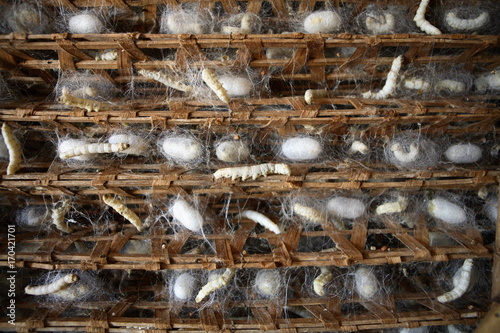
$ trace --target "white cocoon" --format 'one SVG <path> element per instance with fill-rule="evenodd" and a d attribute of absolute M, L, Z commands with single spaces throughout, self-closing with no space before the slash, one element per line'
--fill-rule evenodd
<path fill-rule="evenodd" d="M 96 15 L 89 13 L 81 13 L 83 14 L 78 14 L 70 18 L 68 26 L 70 32 L 76 34 L 99 34 L 104 30 L 104 26 L 100 19 Z"/>
<path fill-rule="evenodd" d="M 482 156 L 482 151 L 480 147 L 474 144 L 468 143 L 466 144 L 459 144 L 451 145 L 444 153 L 446 157 L 450 162 L 457 163 L 473 163 L 479 160 Z"/>
<path fill-rule="evenodd" d="M 252 83 L 249 79 L 242 77 L 232 76 L 228 75 L 224 75 L 217 78 L 227 92 L 229 97 L 240 97 L 249 95 L 253 87 Z"/>
<path fill-rule="evenodd" d="M 487 216 L 492 222 L 496 223 L 498 220 L 498 197 L 494 196 L 488 198 L 484 208 Z"/>
<path fill-rule="evenodd" d="M 371 270 L 365 267 L 360 267 L 362 268 L 357 269 L 355 273 L 355 284 L 356 290 L 359 296 L 363 298 L 371 298 L 378 292 L 379 288 L 379 283 L 376 277 Z"/>
<path fill-rule="evenodd" d="M 436 198 L 431 200 L 428 205 L 428 210 L 431 215 L 436 218 L 441 220 L 446 223 L 456 225 L 464 223 L 467 219 L 466 212 L 463 208 L 441 197 Z"/>
<path fill-rule="evenodd" d="M 146 155 L 149 147 L 147 141 L 143 138 L 139 136 L 131 134 L 115 134 L 109 137 L 108 142 L 112 144 L 119 143 L 125 143 L 129 144 L 129 148 L 126 149 L 118 153 L 121 154 L 142 155 Z"/>
<path fill-rule="evenodd" d="M 187 299 L 193 296 L 196 287 L 197 281 L 195 277 L 188 273 L 183 273 L 177 277 L 174 284 L 174 289 L 173 287 L 175 297 L 181 299 Z"/>
<path fill-rule="evenodd" d="M 230 162 L 232 163 L 239 162 L 248 158 L 250 153 L 248 145 L 244 142 L 239 140 L 230 140 L 228 141 L 223 141 L 218 144 L 216 148 L 216 155 L 219 160 L 226 162 Z"/>
<path fill-rule="evenodd" d="M 342 19 L 338 13 L 334 11 L 318 11 L 312 13 L 305 18 L 304 23 L 304 30 L 308 33 L 330 33 L 335 31 L 339 29 L 342 23 Z"/>
<path fill-rule="evenodd" d="M 254 284 L 256 289 L 261 296 L 267 297 L 271 297 L 277 295 L 281 286 L 280 276 L 278 272 L 273 270 L 260 270 L 256 277 Z"/>
<path fill-rule="evenodd" d="M 312 138 L 308 137 L 293 137 L 295 138 L 290 138 L 284 141 L 281 148 L 283 155 L 290 160 L 299 161 L 311 160 L 317 158 L 321 154 L 322 150 L 322 146 L 320 142 Z"/>
<path fill-rule="evenodd" d="M 359 217 L 364 214 L 365 210 L 365 206 L 364 202 L 358 199 L 354 198 L 350 198 L 341 196 L 337 196 L 329 200 L 327 204 L 327 209 L 331 214 L 341 218 L 350 219 L 355 219 Z"/>
<path fill-rule="evenodd" d="M 174 218 L 178 221 L 185 227 L 190 230 L 194 232 L 200 232 L 202 229 L 204 223 L 202 215 L 192 206 L 189 203 L 182 199 L 177 199 L 174 203 L 171 209 L 171 213 Z"/>
<path fill-rule="evenodd" d="M 191 162 L 199 159 L 202 155 L 202 147 L 200 143 L 195 139 L 187 136 L 174 136 L 172 137 L 168 137 L 163 140 L 162 146 L 162 150 L 165 155 L 170 158 L 179 163 Z"/>
<path fill-rule="evenodd" d="M 72 150 L 78 147 L 89 144 L 89 142 L 85 140 L 77 139 L 67 139 L 60 142 L 58 148 L 58 154 L 60 157 L 61 153 L 71 150 Z M 85 161 L 87 161 L 95 156 L 97 154 L 87 154 L 85 155 L 81 155 L 69 158 L 72 160 Z"/>

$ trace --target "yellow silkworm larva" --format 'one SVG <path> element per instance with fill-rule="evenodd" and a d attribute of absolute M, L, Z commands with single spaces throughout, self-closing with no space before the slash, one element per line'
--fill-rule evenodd
<path fill-rule="evenodd" d="M 2 134 L 3 140 L 7 148 L 9 157 L 9 162 L 7 168 L 7 175 L 12 175 L 16 173 L 20 169 L 20 165 L 22 161 L 21 147 L 19 143 L 16 139 L 13 133 L 11 127 L 7 123 L 3 123 L 2 128 Z"/>
<path fill-rule="evenodd" d="M 465 19 L 458 17 L 457 12 L 459 8 L 455 8 L 447 12 L 445 16 L 445 21 L 451 29 L 466 31 L 471 31 L 482 28 L 484 26 L 489 22 L 490 17 L 488 11 L 482 10 L 479 15 L 475 18 Z"/>
<path fill-rule="evenodd" d="M 299 203 L 295 203 L 292 208 L 294 213 L 316 224 L 320 224 L 327 220 L 327 215 L 314 208 L 303 205 Z"/>
<path fill-rule="evenodd" d="M 395 28 L 395 18 L 393 14 L 388 12 L 385 12 L 376 14 L 374 13 L 369 13 L 366 18 L 365 22 L 367 30 L 376 35 L 381 34 L 389 34 L 393 32 Z"/>
<path fill-rule="evenodd" d="M 142 231 L 143 227 L 142 221 L 140 219 L 130 208 L 126 207 L 124 203 L 110 195 L 103 195 L 103 200 L 107 205 L 111 207 L 136 227 L 138 231 Z"/>
<path fill-rule="evenodd" d="M 452 301 L 457 299 L 464 295 L 469 287 L 473 265 L 473 259 L 466 259 L 463 264 L 463 265 L 456 273 L 453 279 L 453 283 L 454 287 L 451 291 L 445 293 L 437 297 L 437 301 L 443 303 Z"/>
<path fill-rule="evenodd" d="M 404 163 L 409 163 L 413 162 L 418 159 L 420 153 L 420 149 L 418 143 L 414 142 L 412 142 L 409 147 L 407 152 L 405 151 L 400 143 L 395 143 L 391 145 L 390 149 L 394 155 L 394 156 L 399 162 Z"/>
<path fill-rule="evenodd" d="M 74 274 L 68 274 L 51 283 L 46 285 L 36 286 L 29 286 L 31 285 L 25 287 L 25 293 L 32 295 L 41 295 L 52 294 L 64 289 L 69 285 L 78 281 L 79 279 L 78 275 Z"/>
<path fill-rule="evenodd" d="M 320 275 L 317 276 L 313 282 L 313 288 L 315 293 L 320 296 L 324 296 L 325 294 L 324 287 L 327 283 L 331 281 L 333 277 L 333 275 L 330 269 L 326 267 L 322 267 L 320 268 L 321 270 Z"/>
<path fill-rule="evenodd" d="M 389 73 L 388 73 L 386 82 L 384 86 L 381 90 L 376 93 L 369 91 L 362 94 L 362 98 L 379 99 L 384 99 L 390 96 L 394 93 L 396 87 L 397 77 L 401 68 L 403 60 L 403 56 L 397 56 L 393 61 Z"/>
<path fill-rule="evenodd" d="M 307 89 L 304 95 L 305 102 L 310 105 L 313 104 L 315 99 L 324 98 L 326 98 L 328 93 L 326 89 Z"/>
<path fill-rule="evenodd" d="M 195 299 L 196 303 L 200 303 L 203 299 L 211 293 L 227 285 L 234 275 L 236 270 L 233 268 L 227 268 L 224 273 L 215 279 L 209 282 L 203 286 L 197 295 Z"/>
<path fill-rule="evenodd" d="M 118 143 L 114 144 L 108 143 L 86 143 L 86 141 L 69 139 L 61 142 L 59 146 L 59 156 L 61 159 L 65 159 L 90 156 L 94 154 L 114 153 L 123 151 L 131 146 L 126 143 Z"/>
<path fill-rule="evenodd" d="M 142 69 L 138 71 L 140 75 L 154 80 L 163 84 L 168 87 L 173 88 L 177 90 L 185 92 L 189 92 L 193 90 L 193 87 L 186 85 L 170 76 L 165 73 L 158 71 L 154 71 Z"/>
<path fill-rule="evenodd" d="M 261 176 L 266 176 L 270 174 L 280 174 L 289 176 L 291 175 L 291 171 L 290 167 L 286 164 L 280 164 L 266 163 L 264 164 L 249 166 L 240 167 L 222 168 L 216 171 L 213 175 L 215 179 L 226 178 L 232 178 L 230 179 L 235 180 L 240 177 L 243 181 L 251 177 L 254 180 Z"/>
<path fill-rule="evenodd" d="M 225 103 L 229 103 L 230 99 L 230 98 L 227 91 L 223 86 L 221 82 L 218 79 L 215 73 L 212 69 L 204 69 L 202 72 L 202 79 L 208 86 L 217 96 L 219 99 Z"/>
<path fill-rule="evenodd" d="M 267 229 L 275 233 L 275 234 L 279 234 L 282 232 L 280 228 L 280 227 L 267 217 L 264 215 L 258 212 L 250 210 L 245 210 L 239 214 L 240 218 L 247 218 L 263 226 Z"/>
<path fill-rule="evenodd" d="M 431 83 L 421 78 L 417 78 L 413 77 L 413 78 L 406 79 L 403 84 L 406 89 L 412 90 L 416 90 L 419 92 L 426 92 L 430 91 L 431 87 Z"/>
<path fill-rule="evenodd" d="M 69 200 L 65 199 L 59 208 L 56 208 L 52 209 L 51 218 L 52 222 L 56 227 L 59 230 L 66 233 L 71 233 L 72 229 L 64 222 L 64 218 L 67 213 L 69 212 L 70 208 L 70 204 Z"/>
<path fill-rule="evenodd" d="M 353 141 L 348 151 L 349 156 L 350 155 L 353 155 L 357 153 L 364 155 L 368 153 L 370 149 L 369 148 L 366 144 L 360 141 L 356 140 L 357 141 Z"/>
<path fill-rule="evenodd" d="M 117 51 L 115 50 L 109 50 L 111 51 L 102 52 L 98 54 L 95 58 L 95 60 L 100 61 L 112 61 L 117 59 L 118 55 Z"/>
<path fill-rule="evenodd" d="M 420 3 L 413 20 L 420 29 L 426 33 L 429 34 L 435 35 L 442 34 L 440 30 L 434 26 L 425 19 L 425 13 L 429 3 L 429 0 L 422 0 Z"/>
<path fill-rule="evenodd" d="M 378 206 L 376 209 L 376 214 L 378 215 L 387 214 L 398 213 L 402 212 L 407 208 L 408 204 L 408 199 L 402 196 L 398 196 L 397 200 L 393 202 L 388 202 Z"/>
<path fill-rule="evenodd" d="M 65 105 L 70 106 L 77 107 L 85 109 L 90 112 L 95 111 L 97 112 L 103 110 L 111 110 L 111 105 L 109 104 L 94 100 L 83 98 L 76 97 L 70 94 L 66 88 L 63 88 L 61 96 L 59 98 L 59 102 Z"/>

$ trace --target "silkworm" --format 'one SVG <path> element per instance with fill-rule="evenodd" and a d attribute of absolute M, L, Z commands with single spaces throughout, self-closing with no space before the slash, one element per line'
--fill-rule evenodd
<path fill-rule="evenodd" d="M 292 208 L 294 213 L 316 224 L 321 224 L 328 220 L 327 215 L 314 208 L 303 205 L 299 203 L 295 203 Z M 341 230 L 345 230 L 345 227 L 343 223 L 334 219 L 333 223 L 337 228 Z"/>
<path fill-rule="evenodd" d="M 291 175 L 291 171 L 290 167 L 286 164 L 280 164 L 266 163 L 264 164 L 249 166 L 226 168 L 222 168 L 216 171 L 213 175 L 215 179 L 226 178 L 230 178 L 235 181 L 237 178 L 241 178 L 243 181 L 251 177 L 254 180 L 261 176 L 266 176 L 270 174 L 278 174 L 290 176 Z"/>
<path fill-rule="evenodd" d="M 175 281 L 173 289 L 175 297 L 183 300 L 191 298 L 193 296 L 197 283 L 197 279 L 189 273 L 183 273 L 178 276 Z"/>
<path fill-rule="evenodd" d="M 159 71 L 154 71 L 142 69 L 137 72 L 141 75 L 145 77 L 150 78 L 163 84 L 168 87 L 173 88 L 180 91 L 187 92 L 191 92 L 193 89 L 193 87 L 184 84 L 178 80 L 167 74 Z"/>
<path fill-rule="evenodd" d="M 19 143 L 16 139 L 13 133 L 11 127 L 7 123 L 3 123 L 2 128 L 2 134 L 3 140 L 7 148 L 9 157 L 9 162 L 7 168 L 7 175 L 12 175 L 16 173 L 20 169 L 20 165 L 22 161 L 21 147 Z"/>
<path fill-rule="evenodd" d="M 197 210 L 186 201 L 180 198 L 175 201 L 170 210 L 173 218 L 180 222 L 183 226 L 190 230 L 194 232 L 201 232 L 203 227 L 204 221 L 202 216 L 198 210 Z"/>
<path fill-rule="evenodd" d="M 456 144 L 452 145 L 446 150 L 444 154 L 447 159 L 451 162 L 456 163 L 474 163 L 478 161 L 482 156 L 482 151 L 480 147 L 474 144 L 469 143 L 465 144 Z"/>
<path fill-rule="evenodd" d="M 446 223 L 453 225 L 457 225 L 465 223 L 467 219 L 467 215 L 465 210 L 461 207 L 441 197 L 437 197 L 429 201 L 428 208 L 429 213 L 434 217 Z"/>
<path fill-rule="evenodd" d="M 455 80 L 448 79 L 444 79 L 437 82 L 435 88 L 438 91 L 447 91 L 453 94 L 461 93 L 466 91 L 466 83 Z"/>
<path fill-rule="evenodd" d="M 65 223 L 64 224 L 64 219 L 65 215 L 69 212 L 70 208 L 70 204 L 69 200 L 65 199 L 60 207 L 52 209 L 51 213 L 51 217 L 52 223 L 53 224 L 55 225 L 57 229 L 65 233 L 71 233 L 72 229 Z"/>
<path fill-rule="evenodd" d="M 121 143 L 128 144 L 129 147 L 119 152 L 119 154 L 135 155 L 140 156 L 144 156 L 148 153 L 149 145 L 147 141 L 143 138 L 139 136 L 131 134 L 114 134 L 108 138 L 108 143 L 113 144 L 119 144 Z"/>
<path fill-rule="evenodd" d="M 59 158 L 64 159 L 74 158 L 78 160 L 86 160 L 94 154 L 99 154 L 120 152 L 128 148 L 129 148 L 129 144 L 123 143 L 118 143 L 114 144 L 108 143 L 89 143 L 84 140 L 68 139 L 61 142 L 58 147 L 59 153 Z"/>
<path fill-rule="evenodd" d="M 66 288 L 64 288 L 52 294 L 52 296 L 68 301 L 72 301 L 86 296 L 90 294 L 90 288 L 88 284 L 82 283 L 77 283 L 79 284 L 74 284 Z"/>
<path fill-rule="evenodd" d="M 339 29 L 342 23 L 342 18 L 337 12 L 333 11 L 318 11 L 310 14 L 306 17 L 303 24 L 304 26 L 304 30 L 308 33 L 314 34 L 319 33 L 330 33 L 335 31 Z"/>
<path fill-rule="evenodd" d="M 431 83 L 426 80 L 420 78 L 416 78 L 414 77 L 412 78 L 406 79 L 403 84 L 406 89 L 415 90 L 419 91 L 420 92 L 426 92 L 430 91 L 431 87 Z"/>
<path fill-rule="evenodd" d="M 163 154 L 175 162 L 180 164 L 185 163 L 193 163 L 199 161 L 202 157 L 203 149 L 201 144 L 196 138 L 185 135 L 180 135 L 176 136 L 171 136 L 167 137 L 162 141 L 161 146 Z"/>
<path fill-rule="evenodd" d="M 201 288 L 195 299 L 195 303 L 200 303 L 204 298 L 214 291 L 219 289 L 227 285 L 234 275 L 235 273 L 235 269 L 233 268 L 227 268 L 223 274 L 221 275 L 216 279 L 209 282 Z"/>
<path fill-rule="evenodd" d="M 122 216 L 136 227 L 138 231 L 143 231 L 143 226 L 142 222 L 138 216 L 120 200 L 116 198 L 111 195 L 103 195 L 102 199 L 103 199 L 104 203 L 111 207 Z"/>
<path fill-rule="evenodd" d="M 65 288 L 69 285 L 78 281 L 79 280 L 79 276 L 75 274 L 68 274 L 51 283 L 46 285 L 34 286 L 29 285 L 25 287 L 25 293 L 32 295 L 41 295 L 52 294 L 57 292 Z"/>
<path fill-rule="evenodd" d="M 277 270 L 261 270 L 256 276 L 254 283 L 255 288 L 260 295 L 264 297 L 276 297 L 280 290 L 282 286 L 281 277 Z"/>
<path fill-rule="evenodd" d="M 356 140 L 354 141 L 353 141 L 348 151 L 349 156 L 350 155 L 353 155 L 357 153 L 359 153 L 363 155 L 367 154 L 369 151 L 369 147 L 364 143 L 360 141 Z"/>
<path fill-rule="evenodd" d="M 202 79 L 208 86 L 217 96 L 219 99 L 225 103 L 229 103 L 230 99 L 230 98 L 227 91 L 223 86 L 222 84 L 218 79 L 214 71 L 210 69 L 204 69 L 202 72 Z"/>
<path fill-rule="evenodd" d="M 359 296 L 363 298 L 368 299 L 372 298 L 379 290 L 379 284 L 378 280 L 374 274 L 371 270 L 365 267 L 360 267 L 362 268 L 357 269 L 355 273 L 355 284 L 356 290 Z"/>
<path fill-rule="evenodd" d="M 350 198 L 341 196 L 337 196 L 329 200 L 327 204 L 327 208 L 330 213 L 341 218 L 351 219 L 355 219 L 361 216 L 365 213 L 365 206 L 364 202 L 356 198 Z"/>
<path fill-rule="evenodd" d="M 218 77 L 218 80 L 227 93 L 229 98 L 237 97 L 241 97 L 249 95 L 253 87 L 252 82 L 248 78 L 229 75 L 223 75 Z"/>
<path fill-rule="evenodd" d="M 327 91 L 326 89 L 307 89 L 304 95 L 305 102 L 310 105 L 313 104 L 315 99 L 323 98 L 327 97 L 328 92 Z"/>
<path fill-rule="evenodd" d="M 389 73 L 388 73 L 386 82 L 384 86 L 381 90 L 376 93 L 369 91 L 362 94 L 362 98 L 373 99 L 385 99 L 394 94 L 396 87 L 397 77 L 401 68 L 403 60 L 403 56 L 397 56 L 393 61 Z"/>
<path fill-rule="evenodd" d="M 393 14 L 388 12 L 384 12 L 376 14 L 374 13 L 369 13 L 366 18 L 365 22 L 367 30 L 376 35 L 381 34 L 389 34 L 393 32 L 395 28 L 395 18 Z"/>
<path fill-rule="evenodd" d="M 445 22 L 453 29 L 463 31 L 471 31 L 482 28 L 484 26 L 489 22 L 490 17 L 488 11 L 482 10 L 476 18 L 466 19 L 459 18 L 457 15 L 458 8 L 454 8 L 446 13 L 445 18 Z"/>
<path fill-rule="evenodd" d="M 104 25 L 98 17 L 94 14 L 88 12 L 84 12 L 73 16 L 69 19 L 68 28 L 71 33 L 78 34 L 98 34 L 102 33 L 104 29 Z"/>
<path fill-rule="evenodd" d="M 82 98 L 72 96 L 66 88 L 62 88 L 62 93 L 58 100 L 61 103 L 68 106 L 76 107 L 85 109 L 89 112 L 95 111 L 97 112 L 103 110 L 111 110 L 111 104 L 105 103 L 99 101 Z"/>
<path fill-rule="evenodd" d="M 333 279 L 333 275 L 331 271 L 328 267 L 321 267 L 320 270 L 321 270 L 320 275 L 317 276 L 313 282 L 313 289 L 316 294 L 320 296 L 324 296 L 325 294 L 324 286 Z"/>
<path fill-rule="evenodd" d="M 425 13 L 429 3 L 429 0 L 422 0 L 420 3 L 413 20 L 420 29 L 426 33 L 435 35 L 442 34 L 440 30 L 434 26 L 425 19 Z"/>
<path fill-rule="evenodd" d="M 239 162 L 248 158 L 250 154 L 249 148 L 245 141 L 238 140 L 229 140 L 227 141 L 223 141 L 217 144 L 216 151 L 216 155 L 218 159 L 225 162 L 234 163 Z"/>
<path fill-rule="evenodd" d="M 275 233 L 275 234 L 279 234 L 283 232 L 282 231 L 278 225 L 274 223 L 274 222 L 264 215 L 258 212 L 250 210 L 244 210 L 246 211 L 242 211 L 239 215 L 240 218 L 247 218 L 263 226 L 267 229 Z"/>
<path fill-rule="evenodd" d="M 100 61 L 113 61 L 117 59 L 118 55 L 117 50 L 109 50 L 111 51 L 103 52 L 102 52 L 97 55 L 96 54 L 95 60 Z"/>
<path fill-rule="evenodd" d="M 409 146 L 408 151 L 404 151 L 402 144 L 398 142 L 391 144 L 390 149 L 397 160 L 403 164 L 407 164 L 416 161 L 419 157 L 420 153 L 420 149 L 418 143 L 416 142 L 412 142 Z"/>
<path fill-rule="evenodd" d="M 437 297 L 437 301 L 444 303 L 452 301 L 457 299 L 464 295 L 469 287 L 471 278 L 471 274 L 473 266 L 473 260 L 469 258 L 465 260 L 462 266 L 455 274 L 453 281 L 454 288 L 450 291 L 443 294 Z"/>
<path fill-rule="evenodd" d="M 399 195 L 396 201 L 392 202 L 385 203 L 381 205 L 379 205 L 376 209 L 376 213 L 377 215 L 388 214 L 398 213 L 402 212 L 407 208 L 408 204 L 408 199 L 400 195 Z"/>
<path fill-rule="evenodd" d="M 281 147 L 281 151 L 285 157 L 291 160 L 296 161 L 303 161 L 316 159 L 323 152 L 323 148 L 320 142 L 314 138 L 308 137 L 294 137 L 286 139 L 283 143 Z"/>

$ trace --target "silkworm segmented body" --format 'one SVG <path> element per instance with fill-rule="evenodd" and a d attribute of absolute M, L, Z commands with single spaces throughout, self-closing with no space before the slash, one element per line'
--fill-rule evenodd
<path fill-rule="evenodd" d="M 356 140 L 357 141 L 353 141 L 348 151 L 349 156 L 350 155 L 353 155 L 357 153 L 359 153 L 363 155 L 367 154 L 369 151 L 369 147 L 364 143 L 360 141 Z"/>
<path fill-rule="evenodd" d="M 422 0 L 419 6 L 413 19 L 417 26 L 423 31 L 428 34 L 439 35 L 437 34 L 442 34 L 440 30 L 434 26 L 425 19 L 425 13 L 429 3 L 429 0 Z"/>
<path fill-rule="evenodd" d="M 376 277 L 371 270 L 365 267 L 360 267 L 362 268 L 357 269 L 355 273 L 355 284 L 358 295 L 362 297 L 367 299 L 371 298 L 378 292 L 379 288 L 379 283 Z"/>
<path fill-rule="evenodd" d="M 418 143 L 414 142 L 412 142 L 409 147 L 408 151 L 407 152 L 405 151 L 400 143 L 395 143 L 391 145 L 390 149 L 394 155 L 394 156 L 399 162 L 404 163 L 404 164 L 413 162 L 417 160 L 419 156 L 420 150 Z"/>
<path fill-rule="evenodd" d="M 442 303 L 449 302 L 457 299 L 461 297 L 466 292 L 469 287 L 473 265 L 473 259 L 466 259 L 463 264 L 463 266 L 459 269 L 455 275 L 457 278 L 454 277 L 453 281 L 454 287 L 451 291 L 445 293 L 437 297 L 437 300 Z"/>
<path fill-rule="evenodd" d="M 270 174 L 280 174 L 289 176 L 291 175 L 291 171 L 290 167 L 286 164 L 280 164 L 266 163 L 264 164 L 249 166 L 240 167 L 224 168 L 217 170 L 213 175 L 215 179 L 226 178 L 232 178 L 230 179 L 235 180 L 240 177 L 243 181 L 251 177 L 254 180 L 261 176 L 266 176 Z"/>
<path fill-rule="evenodd" d="M 146 140 L 139 136 L 131 134 L 114 134 L 108 138 L 108 143 L 112 144 L 116 144 L 123 143 L 130 145 L 128 148 L 120 152 L 120 154 L 127 154 L 134 155 L 143 156 L 147 155 L 149 146 Z"/>
<path fill-rule="evenodd" d="M 458 18 L 456 10 L 451 10 L 446 13 L 445 18 L 445 22 L 452 28 L 456 30 L 469 31 L 480 29 L 488 23 L 490 18 L 488 11 L 482 10 L 476 18 L 466 19 Z"/>
<path fill-rule="evenodd" d="M 103 110 L 111 110 L 111 105 L 98 101 L 72 96 L 66 88 L 63 88 L 61 96 L 59 97 L 59 101 L 63 104 L 68 106 L 77 107 L 85 109 L 89 112 L 95 111 L 97 112 Z"/>
<path fill-rule="evenodd" d="M 242 218 L 246 218 L 250 219 L 259 224 L 263 226 L 267 229 L 275 233 L 275 234 L 279 234 L 282 232 L 280 228 L 280 227 L 267 217 L 264 215 L 258 212 L 250 210 L 246 210 L 241 212 L 239 215 Z"/>
<path fill-rule="evenodd" d="M 304 95 L 305 102 L 310 105 L 311 104 L 313 104 L 315 99 L 324 98 L 326 98 L 328 93 L 326 89 L 307 89 Z"/>
<path fill-rule="evenodd" d="M 218 79 L 215 73 L 212 69 L 204 69 L 202 72 L 202 78 L 203 80 L 208 86 L 217 96 L 219 99 L 225 103 L 229 103 L 230 99 L 226 89 L 224 88 L 222 84 Z"/>
<path fill-rule="evenodd" d="M 376 34 L 388 34 L 392 32 L 395 28 L 395 18 L 393 14 L 388 12 L 385 12 L 377 14 L 372 13 L 368 14 L 365 20 L 366 27 L 371 33 Z"/>
<path fill-rule="evenodd" d="M 389 73 L 388 73 L 386 82 L 384 86 L 381 90 L 376 93 L 369 91 L 362 94 L 363 99 L 364 98 L 379 99 L 383 99 L 387 98 L 393 94 L 395 90 L 396 86 L 397 76 L 402 66 L 403 56 L 399 56 L 393 60 Z"/>
<path fill-rule="evenodd" d="M 235 269 L 233 268 L 227 268 L 223 274 L 214 280 L 213 280 L 209 282 L 201 288 L 195 299 L 196 303 L 200 303 L 204 298 L 214 291 L 219 289 L 227 285 L 234 275 L 235 273 Z"/>
<path fill-rule="evenodd" d="M 59 157 L 62 159 L 67 159 L 82 156 L 95 154 L 99 154 L 120 152 L 128 148 L 129 148 L 129 144 L 123 143 L 112 144 L 110 143 L 90 143 L 78 145 L 63 145 L 66 142 L 62 142 L 59 147 Z M 72 147 L 68 149 L 60 149 L 63 148 L 68 148 L 68 146 Z M 80 141 L 79 139 L 74 141 Z"/>
<path fill-rule="evenodd" d="M 126 207 L 124 203 L 117 198 L 110 195 L 103 195 L 103 199 L 104 203 L 113 208 L 117 212 L 130 222 L 136 227 L 138 231 L 142 231 L 143 227 L 142 221 L 140 219 L 130 208 Z"/>
<path fill-rule="evenodd" d="M 294 213 L 316 224 L 320 224 L 327 220 L 327 215 L 314 208 L 303 205 L 299 203 L 295 203 L 292 208 Z"/>
<path fill-rule="evenodd" d="M 403 211 L 407 208 L 408 204 L 408 199 L 402 196 L 398 196 L 397 200 L 393 202 L 389 202 L 378 206 L 376 209 L 376 214 L 379 215 L 386 214 L 399 213 Z"/>
<path fill-rule="evenodd" d="M 162 72 L 158 71 L 154 71 L 142 69 L 137 72 L 141 75 L 145 77 L 150 78 L 163 84 L 168 87 L 173 88 L 177 90 L 185 92 L 189 92 L 193 90 L 193 87 L 186 85 L 170 76 Z"/>
<path fill-rule="evenodd" d="M 20 165 L 22 161 L 21 151 L 21 147 L 18 141 L 16 140 L 11 128 L 7 123 L 3 123 L 2 128 L 2 134 L 3 140 L 7 148 L 9 157 L 9 163 L 7 167 L 7 175 L 11 175 L 16 173 L 20 169 Z"/>
<path fill-rule="evenodd" d="M 52 294 L 64 289 L 69 285 L 78 281 L 79 279 L 78 275 L 74 274 L 68 274 L 51 283 L 46 285 L 36 286 L 25 286 L 25 294 L 36 295 L 41 295 Z"/>
<path fill-rule="evenodd" d="M 320 267 L 321 271 L 320 275 L 317 276 L 313 282 L 313 288 L 316 294 L 320 296 L 324 296 L 325 294 L 324 287 L 327 283 L 331 281 L 333 277 L 333 275 L 330 269 L 326 267 Z"/>
<path fill-rule="evenodd" d="M 67 200 L 63 200 L 62 205 L 58 208 L 56 208 L 52 209 L 51 218 L 52 222 L 56 227 L 59 230 L 66 233 L 71 233 L 72 229 L 65 223 L 64 222 L 64 218 L 70 209 L 70 204 L 69 200 L 65 199 Z"/>

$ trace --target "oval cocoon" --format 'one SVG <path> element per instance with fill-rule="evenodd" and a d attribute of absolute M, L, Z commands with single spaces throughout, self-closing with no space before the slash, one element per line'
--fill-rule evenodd
<path fill-rule="evenodd" d="M 238 140 L 231 140 L 225 141 L 219 143 L 216 148 L 216 155 L 219 160 L 232 163 L 238 162 L 246 159 L 250 155 L 250 151 L 247 144 L 245 142 Z"/>
<path fill-rule="evenodd" d="M 320 142 L 312 138 L 308 137 L 293 137 L 295 138 L 290 138 L 284 141 L 281 148 L 283 155 L 290 160 L 299 161 L 311 160 L 316 158 L 320 155 L 323 150 Z"/>
<path fill-rule="evenodd" d="M 202 147 L 200 143 L 195 139 L 190 137 L 184 136 L 175 136 L 171 137 L 168 137 L 163 140 L 162 146 L 162 150 L 165 156 L 179 163 L 192 162 L 197 160 L 201 158 L 202 154 Z"/>
<path fill-rule="evenodd" d="M 101 33 L 104 29 L 104 25 L 96 15 L 89 13 L 85 13 L 81 14 L 78 14 L 70 18 L 68 26 L 70 32 L 76 34 L 97 34 Z"/>
<path fill-rule="evenodd" d="M 281 281 L 280 276 L 278 272 L 273 270 L 261 270 L 257 275 L 255 279 L 255 287 L 258 292 L 261 296 L 267 297 L 271 297 L 277 295 L 281 286 Z"/>
<path fill-rule="evenodd" d="M 445 151 L 445 155 L 447 159 L 451 162 L 456 163 L 473 163 L 479 160 L 482 156 L 482 151 L 480 147 L 474 144 L 469 143 L 465 144 L 458 144 L 452 145 Z"/>
<path fill-rule="evenodd" d="M 488 198 L 485 204 L 484 209 L 487 216 L 492 222 L 496 223 L 498 220 L 498 197 L 493 196 Z"/>
<path fill-rule="evenodd" d="M 312 13 L 305 18 L 304 23 L 304 30 L 308 33 L 329 33 L 338 30 L 342 24 L 342 20 L 339 14 L 333 11 L 318 11 Z"/>
<path fill-rule="evenodd" d="M 189 203 L 182 199 L 177 199 L 174 203 L 171 209 L 171 213 L 174 218 L 178 221 L 185 227 L 190 230 L 194 232 L 200 232 L 202 229 L 204 223 L 202 215 L 192 206 Z"/>
<path fill-rule="evenodd" d="M 59 156 L 63 153 L 81 146 L 86 145 L 89 143 L 85 140 L 73 139 L 67 139 L 60 142 L 58 148 L 58 152 Z M 85 154 L 87 155 L 82 155 L 69 158 L 69 159 L 74 160 L 82 161 L 86 161 L 90 159 L 96 155 L 94 154 Z"/>
<path fill-rule="evenodd" d="M 431 215 L 436 218 L 441 220 L 446 223 L 455 225 L 464 223 L 467 219 L 466 212 L 463 208 L 441 197 L 436 198 L 431 200 L 428 205 L 428 210 Z"/>
<path fill-rule="evenodd" d="M 341 196 L 337 196 L 329 200 L 327 204 L 327 209 L 331 214 L 341 218 L 351 219 L 355 219 L 359 217 L 364 214 L 365 210 L 365 204 L 361 200 L 354 198 L 350 198 Z"/>
<path fill-rule="evenodd" d="M 113 144 L 116 143 L 125 143 L 129 144 L 129 148 L 125 149 L 117 154 L 145 155 L 147 154 L 149 146 L 146 140 L 140 136 L 129 134 L 115 134 L 109 137 L 108 142 Z"/>
<path fill-rule="evenodd" d="M 196 287 L 197 281 L 191 274 L 187 273 L 183 273 L 177 277 L 175 281 L 173 291 L 174 289 L 174 294 L 176 298 L 183 299 L 187 299 L 193 296 Z"/>
<path fill-rule="evenodd" d="M 224 75 L 217 78 L 227 92 L 230 97 L 240 97 L 244 96 L 249 95 L 253 87 L 252 83 L 249 79 L 242 77 L 231 76 L 227 75 Z"/>
<path fill-rule="evenodd" d="M 363 298 L 371 298 L 378 292 L 379 288 L 379 283 L 376 277 L 370 269 L 363 267 L 356 270 L 355 275 L 355 284 L 356 290 L 359 296 Z"/>

